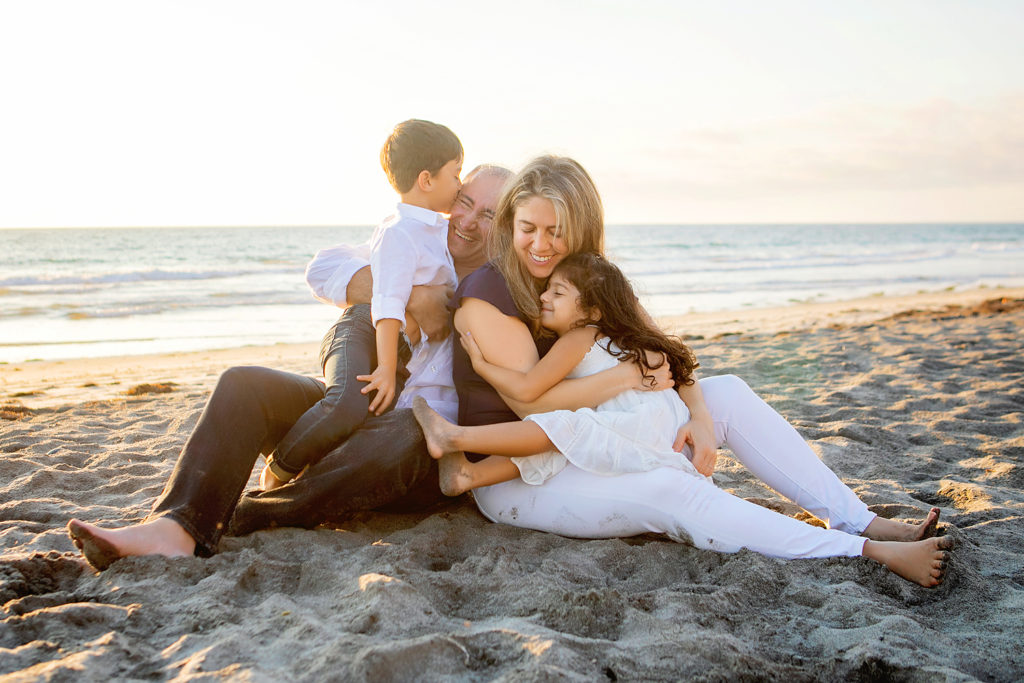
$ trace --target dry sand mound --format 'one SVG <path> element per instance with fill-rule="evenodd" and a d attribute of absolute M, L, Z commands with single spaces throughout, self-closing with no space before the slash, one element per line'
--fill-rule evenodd
<path fill-rule="evenodd" d="M 586 541 L 489 524 L 464 499 L 432 514 L 360 514 L 336 529 L 279 529 L 226 540 L 213 559 L 130 558 L 98 575 L 82 565 L 62 527 L 73 516 L 116 524 L 139 521 L 159 492 L 203 404 L 206 390 L 184 385 L 175 393 L 35 410 L 18 420 L 0 422 L 0 673 L 7 680 L 183 679 L 214 674 L 256 680 L 584 680 L 777 679 L 1018 680 L 1024 677 L 1024 493 L 1024 359 L 1021 338 L 1024 310 L 913 314 L 875 324 L 768 336 L 726 336 L 696 344 L 705 374 L 737 373 L 793 422 L 831 466 L 883 517 L 918 518 L 933 504 L 942 508 L 942 531 L 959 542 L 947 583 L 935 591 L 916 587 L 865 559 L 781 561 L 746 552 L 725 556 L 655 537 Z M 714 476 L 719 486 L 799 516 L 729 458 Z"/>

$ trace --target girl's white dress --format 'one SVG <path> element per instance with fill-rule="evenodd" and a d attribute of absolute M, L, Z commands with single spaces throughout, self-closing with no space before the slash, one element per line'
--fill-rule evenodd
<path fill-rule="evenodd" d="M 562 470 L 567 461 L 584 470 L 604 475 L 646 471 L 662 467 L 675 467 L 700 477 L 687 456 L 689 449 L 685 448 L 683 453 L 675 452 L 672 447 L 678 429 L 689 421 L 690 415 L 685 404 L 674 390 L 650 391 L 631 390 L 622 393 L 594 409 L 562 410 L 531 415 L 523 419 L 538 423 L 558 450 L 532 456 L 511 458 L 519 469 L 524 482 L 539 485 Z M 620 361 L 607 349 L 618 350 L 607 338 L 599 338 L 582 360 L 566 377 L 573 378 L 587 376 L 615 366 Z"/>

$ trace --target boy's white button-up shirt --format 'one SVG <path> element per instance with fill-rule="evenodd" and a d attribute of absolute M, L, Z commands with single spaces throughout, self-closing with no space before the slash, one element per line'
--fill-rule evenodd
<path fill-rule="evenodd" d="M 379 320 L 389 318 L 399 320 L 404 328 L 406 306 L 413 286 L 446 284 L 454 288 L 458 283 L 452 259 L 447 247 L 448 221 L 440 213 L 399 202 L 396 214 L 385 220 L 376 230 L 370 242 L 370 265 L 373 278 L 373 295 L 371 301 L 371 316 L 375 327 Z M 456 421 L 458 401 L 452 378 L 452 348 L 450 336 L 443 341 L 421 340 L 412 350 L 412 357 L 407 365 L 410 375 L 405 388 L 396 403 L 396 408 L 411 407 L 413 398 L 419 394 L 437 411 L 452 421 Z"/>
<path fill-rule="evenodd" d="M 453 262 L 447 247 L 448 220 L 439 213 L 420 207 L 398 202 L 396 213 L 385 220 L 375 231 L 370 242 L 370 263 L 373 280 L 373 293 L 371 301 L 371 313 L 374 326 L 382 319 L 388 318 L 400 320 L 404 330 L 405 310 L 413 286 L 447 284 L 454 287 L 457 283 Z"/>

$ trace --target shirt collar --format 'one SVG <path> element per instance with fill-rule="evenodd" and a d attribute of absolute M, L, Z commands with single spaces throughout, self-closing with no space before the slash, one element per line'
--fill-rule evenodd
<path fill-rule="evenodd" d="M 447 227 L 447 219 L 443 217 L 440 213 L 424 208 L 405 203 L 399 202 L 397 205 L 397 212 L 403 218 L 408 218 L 416 220 L 430 226 L 442 227 Z"/>

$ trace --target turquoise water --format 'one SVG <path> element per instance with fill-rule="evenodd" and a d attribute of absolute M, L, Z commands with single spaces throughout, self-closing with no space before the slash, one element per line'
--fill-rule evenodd
<path fill-rule="evenodd" d="M 340 242 L 358 243 L 367 239 L 373 227 L 183 228 L 0 230 L 0 362 L 163 352 L 317 340 L 339 313 L 311 298 L 303 278 L 304 266 L 317 249 Z M 857 225 L 609 226 L 608 253 L 635 283 L 645 305 L 655 315 L 785 305 L 797 302 L 840 300 L 878 294 L 899 294 L 990 286 L 1024 286 L 1024 224 L 926 224 L 918 225 Z"/>

